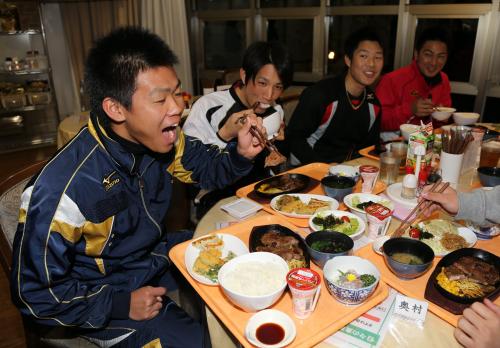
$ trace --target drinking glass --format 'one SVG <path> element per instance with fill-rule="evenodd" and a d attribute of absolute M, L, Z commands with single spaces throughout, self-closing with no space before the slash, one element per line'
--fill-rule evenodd
<path fill-rule="evenodd" d="M 400 157 L 393 152 L 385 152 L 380 154 L 380 179 L 388 185 L 395 183 L 397 179 L 399 172 L 400 161 Z"/>

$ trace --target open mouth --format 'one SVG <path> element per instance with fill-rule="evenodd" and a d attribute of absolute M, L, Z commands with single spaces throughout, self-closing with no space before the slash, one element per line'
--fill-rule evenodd
<path fill-rule="evenodd" d="M 168 126 L 162 129 L 162 132 L 168 132 L 175 131 L 178 125 L 179 124 L 174 124 L 170 126 Z"/>

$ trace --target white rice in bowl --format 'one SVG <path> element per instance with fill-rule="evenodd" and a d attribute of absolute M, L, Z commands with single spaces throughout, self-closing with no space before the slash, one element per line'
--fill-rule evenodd
<path fill-rule="evenodd" d="M 236 293 L 247 296 L 261 296 L 270 294 L 280 289 L 284 284 L 286 280 L 286 273 L 280 265 L 271 262 L 247 261 L 238 264 L 229 272 L 225 275 L 224 282 L 225 287 L 229 290 Z"/>

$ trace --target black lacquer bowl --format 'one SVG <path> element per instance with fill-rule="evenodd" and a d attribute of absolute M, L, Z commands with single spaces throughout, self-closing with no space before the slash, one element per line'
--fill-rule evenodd
<path fill-rule="evenodd" d="M 310 256 L 305 242 L 301 236 L 288 228 L 284 226 L 277 224 L 271 224 L 269 225 L 255 226 L 252 230 L 249 239 L 249 248 L 250 252 L 260 251 L 256 249 L 260 246 L 263 246 L 264 244 L 262 240 L 265 234 L 274 231 L 283 236 L 287 236 L 295 238 L 298 242 L 298 247 L 302 250 L 305 260 L 305 267 L 310 268 Z M 267 252 L 273 252 L 272 249 Z"/>

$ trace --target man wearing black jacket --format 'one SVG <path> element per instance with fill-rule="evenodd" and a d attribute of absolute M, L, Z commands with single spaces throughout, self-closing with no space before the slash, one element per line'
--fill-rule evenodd
<path fill-rule="evenodd" d="M 383 65 L 383 50 L 381 41 L 374 31 L 366 27 L 350 35 L 345 44 L 345 63 L 347 67 L 347 71 L 336 77 L 325 79 L 308 88 L 304 91 L 288 125 L 285 138 L 289 142 L 291 153 L 291 163 L 295 165 L 316 162 L 342 162 L 356 157 L 358 150 L 378 142 L 380 130 L 381 109 L 380 104 L 374 93 L 368 86 L 372 85 L 380 75 Z"/>

